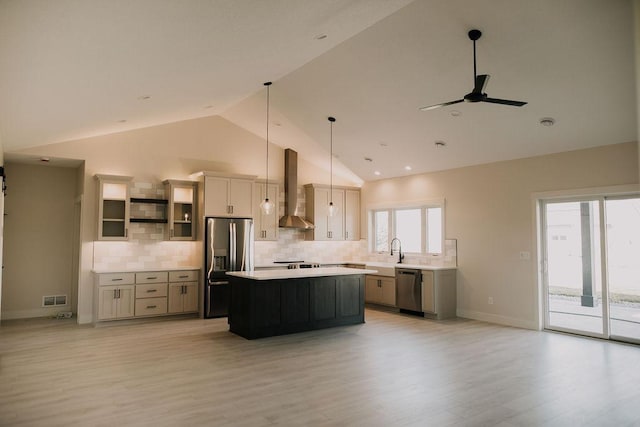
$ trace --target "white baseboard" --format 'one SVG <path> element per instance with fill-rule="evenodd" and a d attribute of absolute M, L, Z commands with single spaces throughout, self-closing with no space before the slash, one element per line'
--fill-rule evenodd
<path fill-rule="evenodd" d="M 528 320 L 493 314 L 469 310 L 457 309 L 457 315 L 458 317 L 482 321 L 508 326 L 526 329 L 538 330 L 537 323 L 533 320 Z"/>
<path fill-rule="evenodd" d="M 44 317 L 54 317 L 60 312 L 69 311 L 69 306 L 59 306 L 54 308 L 42 308 L 23 310 L 3 310 L 1 313 L 1 319 L 4 320 L 22 319 Z"/>

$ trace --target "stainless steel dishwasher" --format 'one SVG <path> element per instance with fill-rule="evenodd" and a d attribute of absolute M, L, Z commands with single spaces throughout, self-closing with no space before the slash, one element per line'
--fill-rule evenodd
<path fill-rule="evenodd" d="M 415 312 L 422 312 L 421 270 L 416 269 L 396 268 L 396 303 L 398 308 L 402 310 L 407 310 Z"/>

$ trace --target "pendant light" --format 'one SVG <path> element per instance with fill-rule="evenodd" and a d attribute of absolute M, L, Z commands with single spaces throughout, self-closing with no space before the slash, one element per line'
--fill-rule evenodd
<path fill-rule="evenodd" d="M 267 92 L 266 120 L 266 168 L 265 191 L 265 198 L 260 204 L 260 209 L 265 215 L 269 215 L 273 211 L 274 205 L 268 198 L 268 188 L 269 154 L 269 92 L 269 88 L 272 82 L 265 82 L 263 86 L 266 86 Z"/>
<path fill-rule="evenodd" d="M 334 117 L 328 117 L 328 121 L 330 122 L 330 186 L 329 201 L 328 210 L 329 216 L 334 216 L 337 211 L 337 207 L 333 203 L 332 199 L 333 191 L 333 184 L 332 186 L 333 176 L 332 168 L 333 162 L 333 125 L 336 120 Z"/>

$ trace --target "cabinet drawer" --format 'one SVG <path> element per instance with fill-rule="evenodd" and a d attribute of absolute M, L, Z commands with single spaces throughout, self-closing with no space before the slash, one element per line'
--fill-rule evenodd
<path fill-rule="evenodd" d="M 109 285 L 114 285 L 133 284 L 135 280 L 135 276 L 134 273 L 108 273 L 104 274 L 98 274 L 98 286 Z"/>
<path fill-rule="evenodd" d="M 139 284 L 135 286 L 135 299 L 141 298 L 162 297 L 167 297 L 167 284 L 165 283 L 163 284 Z"/>
<path fill-rule="evenodd" d="M 191 271 L 173 271 L 169 272 L 169 282 L 177 282 L 194 281 L 198 281 L 198 270 L 193 270 Z"/>
<path fill-rule="evenodd" d="M 166 283 L 168 280 L 168 276 L 167 272 L 143 272 L 141 273 L 135 273 L 135 280 L 136 284 L 153 283 Z"/>
<path fill-rule="evenodd" d="M 150 298 L 136 299 L 135 304 L 135 316 L 145 316 L 165 314 L 167 313 L 167 297 L 159 297 L 157 298 Z"/>

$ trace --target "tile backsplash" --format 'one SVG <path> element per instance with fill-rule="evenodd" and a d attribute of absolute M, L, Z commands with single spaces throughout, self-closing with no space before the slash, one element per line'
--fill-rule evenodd
<path fill-rule="evenodd" d="M 94 270 L 149 270 L 165 268 L 201 266 L 203 259 L 203 241 L 180 242 L 176 241 L 165 241 L 165 224 L 143 223 L 130 223 L 130 239 L 126 242 L 116 242 L 98 241 L 94 242 L 93 266 Z M 354 241 L 305 241 L 305 231 L 280 228 L 278 241 L 255 241 L 255 266 L 270 264 L 275 261 L 301 261 L 317 263 L 361 262 L 366 261 L 397 262 L 397 255 L 392 256 L 388 253 L 369 253 L 366 240 Z M 416 256 L 406 255 L 403 263 L 427 265 L 457 266 L 457 239 L 447 239 L 443 256 Z M 131 197 L 164 199 L 165 195 L 163 184 L 136 182 L 131 186 Z M 141 218 L 162 218 L 166 213 L 166 205 L 138 204 L 131 205 L 131 216 Z M 304 216 L 304 194 L 303 187 L 298 187 L 298 214 Z M 281 193 L 279 210 L 280 215 L 284 214 L 284 194 Z"/>

